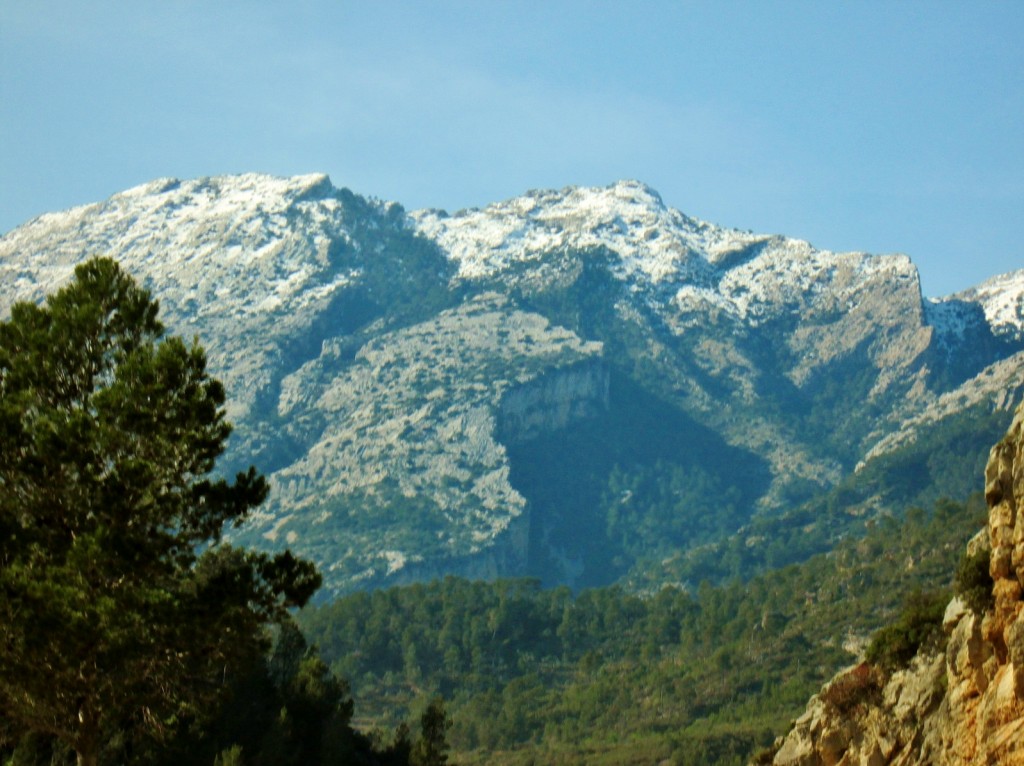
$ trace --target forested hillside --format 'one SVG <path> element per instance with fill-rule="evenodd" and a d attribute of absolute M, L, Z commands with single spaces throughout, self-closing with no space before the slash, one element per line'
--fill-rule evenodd
<path fill-rule="evenodd" d="M 947 592 L 965 543 L 984 523 L 984 503 L 977 496 L 965 505 L 942 500 L 928 510 L 912 509 L 903 522 L 889 519 L 869 524 L 865 536 L 845 539 L 832 553 L 727 586 L 703 585 L 691 594 L 670 586 L 642 595 L 616 587 L 572 592 L 565 588 L 545 589 L 535 580 L 472 582 L 456 578 L 344 597 L 331 604 L 303 610 L 298 622 L 334 672 L 350 681 L 357 703 L 354 720 L 360 727 L 390 731 L 427 697 L 443 694 L 454 722 L 450 735 L 455 761 L 464 764 L 653 764 L 668 758 L 674 764 L 741 764 L 785 730 L 813 692 L 839 668 L 855 661 L 873 631 L 890 622 L 914 592 Z"/>

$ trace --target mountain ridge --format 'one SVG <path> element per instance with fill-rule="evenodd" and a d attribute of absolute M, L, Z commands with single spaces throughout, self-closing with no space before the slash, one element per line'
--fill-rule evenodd
<path fill-rule="evenodd" d="M 286 179 L 249 174 L 185 180 L 157 179 L 96 203 L 38 217 L 0 238 L 0 315 L 16 300 L 39 300 L 67 279 L 75 263 L 92 254 L 112 254 L 160 299 L 165 323 L 176 333 L 199 336 L 229 393 L 228 417 L 237 424 L 224 469 L 254 462 L 269 474 L 275 490 L 258 523 L 239 533 L 249 543 L 310 551 L 328 574 L 328 593 L 439 573 L 539 574 L 554 581 L 576 582 L 574 573 L 639 567 L 642 555 L 612 535 L 621 514 L 603 473 L 582 465 L 594 507 L 562 511 L 543 487 L 514 484 L 537 474 L 529 448 L 510 451 L 499 426 L 503 402 L 534 385 L 553 392 L 533 415 L 532 439 L 563 440 L 562 452 L 594 455 L 634 441 L 627 412 L 633 392 L 646 391 L 647 407 L 665 415 L 643 427 L 655 430 L 669 422 L 729 447 L 681 456 L 678 436 L 651 434 L 659 447 L 641 462 L 615 452 L 631 482 L 649 483 L 647 506 L 631 511 L 638 520 L 659 518 L 647 540 L 656 556 L 732 531 L 754 516 L 775 514 L 835 485 L 858 465 L 912 439 L 920 424 L 937 422 L 968 405 L 1011 408 L 1023 392 L 1008 360 L 1024 348 L 1024 271 L 994 277 L 963 293 L 933 301 L 922 298 L 918 271 L 907 256 L 831 253 L 796 240 L 717 227 L 667 207 L 654 190 L 638 182 L 534 192 L 475 211 L 406 211 L 397 203 L 365 199 L 317 174 Z M 699 498 L 698 485 L 723 493 L 737 480 L 736 461 L 765 466 L 770 481 L 738 507 L 720 508 Z M 603 541 L 601 552 L 576 550 L 571 530 Z M 611 375 L 604 383 L 572 371 L 583 369 Z M 572 425 L 597 418 L 605 432 Z"/>

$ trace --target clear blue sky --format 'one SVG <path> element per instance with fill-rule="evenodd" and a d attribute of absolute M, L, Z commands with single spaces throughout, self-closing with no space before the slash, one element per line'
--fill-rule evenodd
<path fill-rule="evenodd" d="M 804 238 L 825 249 L 909 253 L 922 271 L 925 294 L 938 297 L 1024 264 L 1024 2 L 711 2 L 596 2 L 545 0 L 450 2 L 359 0 L 197 2 L 0 0 L 0 231 L 6 231 L 40 213 L 98 200 L 155 177 L 259 171 L 285 175 L 325 170 L 338 186 L 415 207 L 476 207 L 535 188 L 607 184 L 624 177 L 646 181 L 673 207 L 719 224 Z"/>

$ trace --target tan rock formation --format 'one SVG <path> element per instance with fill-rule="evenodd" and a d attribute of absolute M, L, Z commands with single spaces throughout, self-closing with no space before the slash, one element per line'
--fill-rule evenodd
<path fill-rule="evenodd" d="M 947 608 L 943 627 L 948 636 L 944 654 L 919 655 L 906 670 L 897 671 L 885 680 L 878 671 L 863 664 L 840 674 L 816 695 L 786 737 L 781 739 L 773 763 L 779 766 L 884 766 L 889 763 L 901 766 L 1024 766 L 1024 480 L 1024 407 L 1019 409 L 1006 437 L 992 448 L 984 477 L 989 513 L 988 529 L 970 542 L 969 551 L 981 546 L 991 550 L 990 569 L 993 580 L 994 606 L 983 615 L 972 613 L 958 597 Z"/>

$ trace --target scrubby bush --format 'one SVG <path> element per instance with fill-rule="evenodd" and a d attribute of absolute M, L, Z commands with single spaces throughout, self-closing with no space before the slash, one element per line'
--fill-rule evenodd
<path fill-rule="evenodd" d="M 982 615 L 994 605 L 993 587 L 994 583 L 990 573 L 990 551 L 984 547 L 971 554 L 965 554 L 958 565 L 955 580 L 955 591 L 968 607 L 977 614 Z"/>
<path fill-rule="evenodd" d="M 942 635 L 942 622 L 949 595 L 943 592 L 929 593 L 916 591 L 908 597 L 903 610 L 896 622 L 879 630 L 873 637 L 866 652 L 866 661 L 889 672 L 907 666 L 920 649 L 936 648 Z"/>

